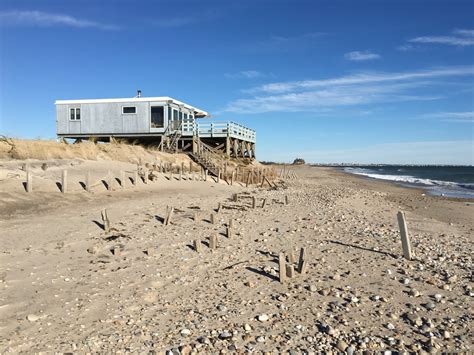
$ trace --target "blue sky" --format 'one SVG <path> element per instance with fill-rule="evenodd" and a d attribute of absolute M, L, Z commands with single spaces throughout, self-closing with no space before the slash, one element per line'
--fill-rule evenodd
<path fill-rule="evenodd" d="M 212 113 L 216 120 L 234 120 L 257 130 L 257 154 L 261 160 L 290 161 L 299 156 L 310 162 L 414 163 L 474 164 L 474 1 L 300 1 L 296 0 L 186 1 L 94 1 L 1 0 L 0 5 L 0 133 L 23 138 L 55 138 L 55 99 L 131 97 L 139 87 L 145 96 L 171 96 Z"/>

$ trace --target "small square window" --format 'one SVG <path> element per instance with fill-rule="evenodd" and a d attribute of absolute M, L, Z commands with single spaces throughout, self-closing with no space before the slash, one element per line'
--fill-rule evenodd
<path fill-rule="evenodd" d="M 76 109 L 72 108 L 70 110 L 70 120 L 75 120 L 75 110 Z"/>
<path fill-rule="evenodd" d="M 80 108 L 76 108 L 76 120 L 80 120 L 81 118 L 80 112 Z"/>
<path fill-rule="evenodd" d="M 125 114 L 136 114 L 136 106 L 126 106 L 122 107 L 122 113 Z"/>

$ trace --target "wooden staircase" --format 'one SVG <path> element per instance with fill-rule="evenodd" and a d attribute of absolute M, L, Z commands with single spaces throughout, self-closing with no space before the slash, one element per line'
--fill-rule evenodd
<path fill-rule="evenodd" d="M 219 170 L 220 170 L 219 166 L 221 166 L 225 158 L 221 155 L 215 152 L 211 147 L 204 143 L 196 137 L 197 143 L 198 148 L 196 152 L 188 152 L 188 154 L 193 161 L 200 165 L 207 170 L 209 174 L 217 177 L 219 174 Z"/>

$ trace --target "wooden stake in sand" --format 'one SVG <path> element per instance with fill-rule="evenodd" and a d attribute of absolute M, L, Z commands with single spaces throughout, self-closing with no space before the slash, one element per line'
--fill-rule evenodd
<path fill-rule="evenodd" d="M 179 170 L 179 181 L 182 181 L 183 169 L 182 165 Z"/>
<path fill-rule="evenodd" d="M 230 182 L 230 185 L 233 186 L 234 177 L 235 175 L 235 171 L 232 171 Z"/>
<path fill-rule="evenodd" d="M 107 186 L 107 190 L 111 190 L 112 186 L 112 175 L 110 171 L 108 171 L 106 179 Z"/>
<path fill-rule="evenodd" d="M 281 283 L 285 283 L 286 279 L 286 261 L 284 253 L 280 253 L 279 256 L 279 280 Z"/>
<path fill-rule="evenodd" d="M 233 230 L 229 225 L 227 228 L 227 233 L 226 233 L 228 238 L 231 239 L 233 235 Z"/>
<path fill-rule="evenodd" d="M 133 181 L 133 185 L 136 186 L 138 181 L 138 172 L 136 171 L 134 171 Z"/>
<path fill-rule="evenodd" d="M 212 213 L 210 215 L 210 222 L 211 224 L 215 224 L 215 215 L 216 214 Z"/>
<path fill-rule="evenodd" d="M 294 273 L 294 265 L 286 265 L 286 274 L 288 278 L 293 278 L 295 276 Z"/>
<path fill-rule="evenodd" d="M 125 186 L 125 173 L 124 171 L 120 171 L 120 180 L 121 188 L 123 189 Z"/>
<path fill-rule="evenodd" d="M 256 207 L 256 197 L 254 196 L 252 196 L 252 208 L 255 209 Z"/>
<path fill-rule="evenodd" d="M 222 207 L 222 203 L 219 202 L 218 204 L 217 213 L 220 213 L 222 209 L 223 205 Z"/>
<path fill-rule="evenodd" d="M 87 192 L 91 192 L 91 175 L 89 170 L 86 174 L 85 183 L 85 189 Z"/>
<path fill-rule="evenodd" d="M 33 177 L 30 171 L 28 169 L 26 172 L 26 191 L 28 192 L 32 192 L 33 190 Z"/>
<path fill-rule="evenodd" d="M 233 200 L 234 202 L 238 202 L 238 195 L 236 192 L 233 196 Z"/>
<path fill-rule="evenodd" d="M 229 222 L 228 227 L 232 229 L 234 228 L 234 219 L 230 219 Z"/>
<path fill-rule="evenodd" d="M 193 216 L 193 220 L 194 222 L 198 222 L 199 220 L 199 216 L 198 212 L 194 212 Z"/>
<path fill-rule="evenodd" d="M 218 170 L 217 177 L 217 183 L 220 183 L 221 172 L 219 168 Z"/>
<path fill-rule="evenodd" d="M 262 204 L 261 208 L 262 207 L 263 209 L 266 205 L 266 202 L 267 200 L 268 199 L 264 198 Z"/>
<path fill-rule="evenodd" d="M 174 210 L 174 208 L 172 207 L 168 209 L 166 219 L 165 217 L 164 223 L 165 225 L 169 225 L 171 222 Z"/>
<path fill-rule="evenodd" d="M 306 253 L 305 248 L 301 248 L 300 251 L 298 266 L 298 272 L 301 274 L 305 274 L 307 266 L 306 257 Z"/>
<path fill-rule="evenodd" d="M 194 240 L 193 243 L 193 247 L 195 251 L 199 253 L 201 250 L 201 241 L 199 240 Z"/>
<path fill-rule="evenodd" d="M 211 250 L 215 250 L 217 247 L 217 235 L 213 234 L 213 236 L 212 234 L 209 240 L 209 246 Z"/>
<path fill-rule="evenodd" d="M 207 183 L 208 177 L 208 171 L 206 168 L 204 171 L 204 181 L 206 181 Z"/>
<path fill-rule="evenodd" d="M 101 215 L 103 227 L 104 230 L 107 234 L 110 230 L 110 221 L 107 212 L 106 208 L 101 211 Z"/>
<path fill-rule="evenodd" d="M 173 177 L 172 172 L 172 171 L 170 168 L 169 173 L 169 179 L 167 180 L 171 181 L 172 179 L 172 175 Z"/>
<path fill-rule="evenodd" d="M 149 176 L 149 172 L 147 168 L 144 168 L 144 183 L 147 184 L 148 184 Z"/>
<path fill-rule="evenodd" d="M 399 211 L 397 215 L 400 232 L 401 239 L 404 258 L 408 260 L 412 260 L 412 252 L 411 245 L 406 223 L 405 216 L 404 212 L 400 211 Z"/>
<path fill-rule="evenodd" d="M 285 205 L 288 205 L 289 203 L 289 199 L 288 195 L 285 195 Z"/>
<path fill-rule="evenodd" d="M 67 170 L 63 170 L 62 173 L 61 190 L 62 193 L 66 193 L 67 191 Z"/>
<path fill-rule="evenodd" d="M 290 264 L 294 264 L 296 260 L 295 259 L 295 255 L 293 251 L 294 250 L 290 250 L 289 252 L 288 250 L 288 261 Z"/>

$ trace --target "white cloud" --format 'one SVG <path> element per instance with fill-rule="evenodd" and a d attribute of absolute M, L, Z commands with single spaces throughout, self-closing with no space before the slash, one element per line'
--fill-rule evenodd
<path fill-rule="evenodd" d="M 304 158 L 307 162 L 320 163 L 352 163 L 367 164 L 371 163 L 380 164 L 441 164 L 474 165 L 474 141 L 470 140 L 463 140 L 461 141 L 435 141 L 413 142 L 402 142 L 370 145 L 358 148 L 351 148 L 334 150 L 320 149 L 313 151 L 299 151 L 285 153 L 279 152 L 274 156 L 270 155 L 262 158 L 265 160 L 282 161 L 280 160 L 290 161 L 297 156 Z"/>
<path fill-rule="evenodd" d="M 424 118 L 436 118 L 446 122 L 472 123 L 474 123 L 474 111 L 468 111 L 466 112 L 441 112 L 431 113 L 425 114 L 420 117 Z"/>
<path fill-rule="evenodd" d="M 256 96 L 236 100 L 228 104 L 224 111 L 246 113 L 316 111 L 329 107 L 372 104 L 376 103 L 389 102 L 435 100 L 442 97 L 438 95 L 424 95 L 411 89 L 436 85 L 435 79 L 442 77 L 465 76 L 474 75 L 474 67 L 459 67 L 439 68 L 418 71 L 386 73 L 364 73 L 327 79 L 296 81 L 272 83 L 259 86 L 246 91 Z"/>
<path fill-rule="evenodd" d="M 246 71 L 242 71 L 235 73 L 228 73 L 224 74 L 225 77 L 230 79 L 241 78 L 252 79 L 257 78 L 264 77 L 267 75 L 259 71 L 253 70 L 244 70 Z"/>
<path fill-rule="evenodd" d="M 440 44 L 456 46 L 470 46 L 474 45 L 474 30 L 463 29 L 460 29 L 452 31 L 452 35 L 442 35 L 420 36 L 411 39 L 407 41 L 411 43 L 426 44 Z"/>
<path fill-rule="evenodd" d="M 378 54 L 369 52 L 370 51 L 353 51 L 345 54 L 344 57 L 349 60 L 354 61 L 367 61 L 372 60 L 379 59 L 382 57 Z"/>
<path fill-rule="evenodd" d="M 88 20 L 77 18 L 69 15 L 48 13 L 39 11 L 20 11 L 14 10 L 12 11 L 0 11 L 0 24 L 14 26 L 41 26 L 45 27 L 50 26 L 66 26 L 78 28 L 96 28 L 106 30 L 114 30 L 119 28 L 113 25 L 104 24 Z"/>

